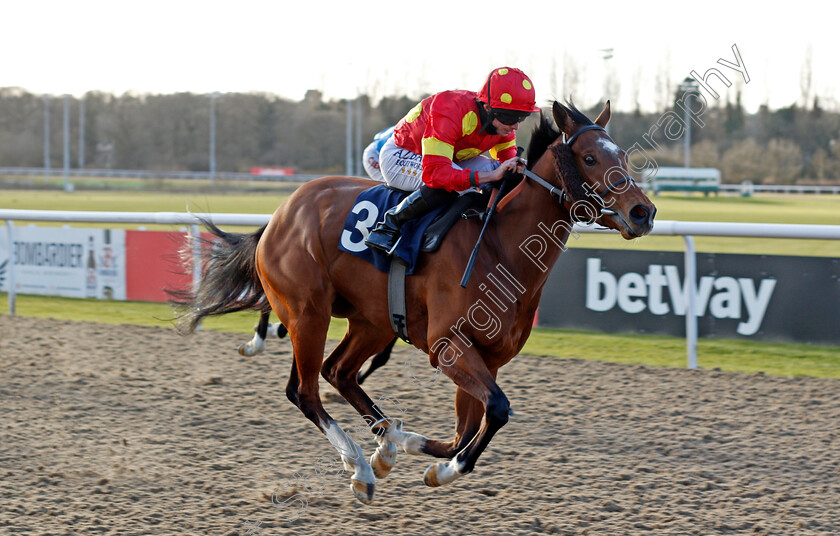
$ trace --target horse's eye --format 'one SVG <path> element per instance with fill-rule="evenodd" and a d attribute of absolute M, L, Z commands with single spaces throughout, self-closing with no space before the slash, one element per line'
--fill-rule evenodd
<path fill-rule="evenodd" d="M 591 155 L 585 155 L 583 159 L 585 164 L 588 166 L 593 166 L 596 164 L 597 160 Z"/>

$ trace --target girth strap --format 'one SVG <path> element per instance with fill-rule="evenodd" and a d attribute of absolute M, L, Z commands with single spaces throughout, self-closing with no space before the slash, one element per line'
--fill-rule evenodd
<path fill-rule="evenodd" d="M 407 265 L 397 256 L 392 256 L 389 270 L 388 291 L 388 295 L 389 317 L 393 331 L 405 342 L 410 343 L 407 330 L 406 317 L 405 281 Z"/>

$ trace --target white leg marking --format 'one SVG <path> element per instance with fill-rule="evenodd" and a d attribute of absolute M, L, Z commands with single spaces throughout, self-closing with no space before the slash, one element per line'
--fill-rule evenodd
<path fill-rule="evenodd" d="M 407 454 L 424 454 L 421 450 L 427 439 L 423 436 L 415 433 L 402 431 L 402 422 L 398 420 L 387 429 L 386 438 L 402 448 Z"/>
<path fill-rule="evenodd" d="M 279 323 L 269 323 L 267 330 L 266 336 L 268 337 L 270 336 L 274 338 L 277 338 L 278 334 L 278 326 L 282 324 Z"/>
<path fill-rule="evenodd" d="M 245 356 L 254 356 L 262 353 L 265 349 L 265 340 L 257 334 L 255 333 L 254 337 L 247 343 L 240 345 L 238 349 L 239 354 Z"/>
<path fill-rule="evenodd" d="M 395 464 L 398 450 L 397 445 L 388 439 L 386 435 L 382 435 L 375 438 L 379 446 L 371 456 L 370 461 L 371 466 L 377 479 L 384 479 L 389 473 Z M 391 424 L 392 427 L 396 424 Z"/>
<path fill-rule="evenodd" d="M 464 466 L 459 463 L 456 456 L 451 459 L 448 463 L 439 463 L 429 466 L 424 474 L 424 481 L 428 486 L 435 487 L 450 483 L 463 475 Z"/>
<path fill-rule="evenodd" d="M 351 479 L 351 490 L 359 501 L 369 505 L 372 501 L 375 481 L 375 477 L 372 469 L 365 459 L 362 449 L 335 421 L 331 420 L 327 423 L 320 422 L 320 426 L 330 442 L 339 453 L 346 469 L 353 469 L 354 473 Z"/>

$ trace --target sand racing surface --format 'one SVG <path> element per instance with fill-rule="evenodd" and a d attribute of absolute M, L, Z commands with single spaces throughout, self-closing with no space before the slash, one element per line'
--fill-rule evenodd
<path fill-rule="evenodd" d="M 372 506 L 355 501 L 329 442 L 284 396 L 292 352 L 288 341 L 269 341 L 268 353 L 246 359 L 235 352 L 244 335 L 205 331 L 183 338 L 172 329 L 95 324 L 0 316 L 0 534 L 63 535 L 159 535 L 578 534 L 605 535 L 840 534 L 840 385 L 839 381 L 607 364 L 582 360 L 519 356 L 500 371 L 499 381 L 515 412 L 470 474 L 441 489 L 425 487 L 421 476 L 433 459 L 400 453 L 391 475 L 378 482 Z M 450 439 L 454 433 L 453 386 L 447 378 L 436 379 L 424 355 L 399 346 L 393 359 L 365 383 L 366 391 L 409 430 L 434 438 Z M 322 381 L 326 409 L 371 455 L 376 443 L 362 431 L 357 414 Z"/>

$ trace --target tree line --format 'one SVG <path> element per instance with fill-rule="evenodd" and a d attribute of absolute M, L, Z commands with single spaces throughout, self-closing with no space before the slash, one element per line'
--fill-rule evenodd
<path fill-rule="evenodd" d="M 691 132 L 691 166 L 720 168 L 725 182 L 736 183 L 747 179 L 757 183 L 840 183 L 840 114 L 822 109 L 816 97 L 808 107 L 793 105 L 773 111 L 764 105 L 754 114 L 745 113 L 738 93 L 725 101 L 710 102 L 702 117 L 703 126 L 694 125 Z M 88 92 L 81 99 L 70 97 L 71 166 L 91 168 L 209 171 L 211 96 L 191 93 L 134 95 Z M 312 90 L 299 102 L 266 93 L 233 93 L 219 95 L 215 102 L 216 168 L 220 171 L 246 172 L 256 166 L 295 168 L 298 173 L 339 174 L 345 173 L 348 100 L 324 100 L 319 92 Z M 18 88 L 0 88 L 0 167 L 44 167 L 45 107 L 50 111 L 50 158 L 52 167 L 61 167 L 63 156 L 63 97 L 45 98 Z M 358 98 L 362 121 L 362 147 L 380 130 L 396 123 L 417 101 L 406 96 L 381 98 L 376 104 L 364 95 Z M 653 113 L 637 110 L 630 112 L 613 111 L 610 126 L 612 136 L 621 147 L 630 148 L 657 124 L 668 110 Z M 654 135 L 658 151 L 644 145 L 659 166 L 683 166 L 683 138 L 669 140 L 659 128 Z M 520 145 L 526 145 L 536 119 L 528 119 L 519 131 Z M 594 118 L 602 104 L 583 111 Z"/>

